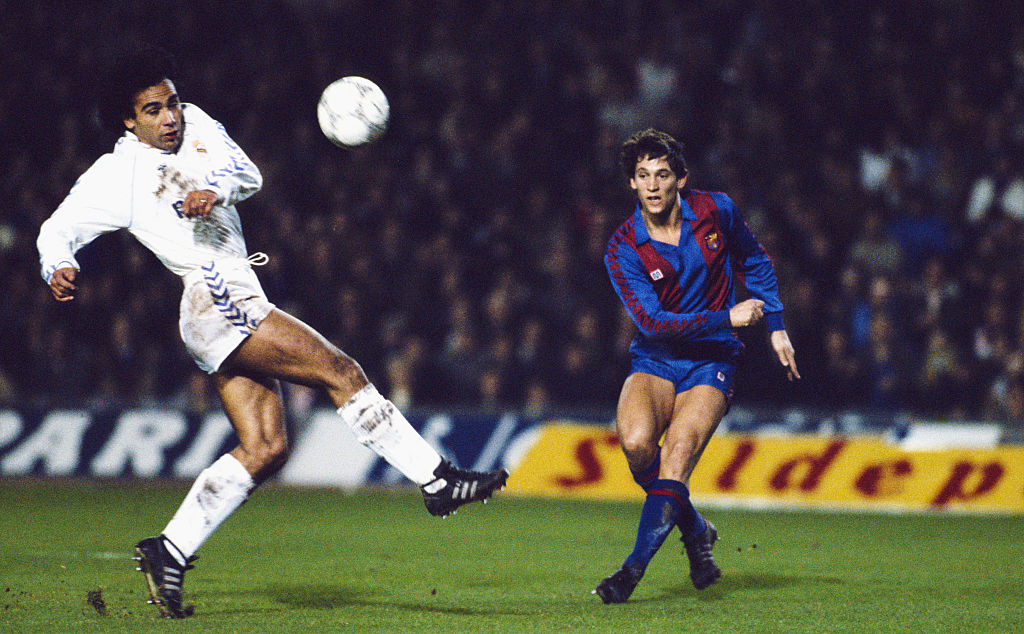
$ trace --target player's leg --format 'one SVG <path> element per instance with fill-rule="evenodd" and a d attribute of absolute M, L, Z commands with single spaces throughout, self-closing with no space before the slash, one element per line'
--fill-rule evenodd
<path fill-rule="evenodd" d="M 665 462 L 668 457 L 663 446 L 659 449 L 659 439 L 675 426 L 679 398 L 676 394 L 674 383 L 666 379 L 642 373 L 632 374 L 624 386 L 617 412 L 617 426 L 621 442 L 632 470 L 637 473 L 636 464 L 660 465 L 657 477 L 649 482 L 646 488 L 647 495 L 641 514 L 637 538 L 633 551 L 624 563 L 624 568 L 645 569 L 680 517 L 692 511 L 686 487 L 667 473 Z M 645 476 L 650 474 L 652 466 L 648 466 Z"/>
<path fill-rule="evenodd" d="M 697 385 L 676 395 L 675 412 L 665 434 L 661 451 L 661 478 L 669 482 L 677 483 L 682 510 L 677 521 L 683 534 L 682 538 L 690 563 L 690 577 L 696 588 L 702 589 L 717 581 L 721 574 L 712 556 L 712 547 L 717 538 L 717 531 L 711 523 L 700 515 L 690 500 L 689 490 L 686 484 L 707 444 L 728 408 L 728 399 L 721 390 L 709 385 Z"/>
<path fill-rule="evenodd" d="M 672 417 L 675 391 L 672 382 L 660 377 L 636 371 L 627 378 L 620 393 L 616 415 L 616 428 L 621 446 L 634 479 L 645 491 L 649 490 L 651 483 L 658 478 L 660 471 L 660 439 Z"/>
<path fill-rule="evenodd" d="M 186 558 L 192 556 L 230 514 L 242 504 L 254 488 L 280 469 L 287 457 L 287 441 L 280 387 L 275 379 L 256 379 L 240 375 L 229 375 L 217 372 L 214 378 L 224 409 L 238 436 L 239 446 L 220 458 L 200 474 L 185 500 L 163 533 Z"/>
<path fill-rule="evenodd" d="M 649 470 L 659 451 L 658 441 L 670 419 L 675 398 L 675 388 L 671 381 L 645 373 L 634 373 L 625 381 L 617 410 L 617 429 L 621 444 L 635 478 L 643 470 Z M 647 494 L 641 512 L 634 547 L 620 569 L 602 581 L 594 591 L 606 603 L 621 603 L 629 598 L 654 555 L 673 529 L 682 510 L 679 498 L 681 483 L 655 478 L 645 488 Z"/>
<path fill-rule="evenodd" d="M 662 451 L 658 439 L 652 440 L 645 432 L 646 427 L 633 424 L 630 428 L 634 434 L 633 438 L 625 437 L 621 423 L 619 427 L 620 443 L 622 444 L 633 479 L 645 492 L 649 492 L 653 483 L 661 477 Z M 684 462 L 685 466 L 681 477 L 666 475 L 665 477 L 680 480 L 689 487 L 689 478 L 722 416 L 716 416 L 714 427 L 705 435 L 702 443 L 695 452 L 690 451 Z M 618 417 L 619 421 L 626 420 L 621 410 Z M 662 415 L 665 420 L 671 418 L 671 413 Z M 668 425 L 657 427 L 662 433 Z M 678 447 L 673 447 L 671 451 L 678 454 Z M 682 525 L 679 530 L 687 532 Z"/>
<path fill-rule="evenodd" d="M 662 469 L 661 476 L 687 482 L 707 444 L 728 409 L 728 401 L 723 392 L 709 385 L 696 385 L 676 396 L 673 416 L 665 435 L 661 453 Z"/>
<path fill-rule="evenodd" d="M 675 396 L 674 412 L 664 436 L 660 452 L 660 478 L 687 483 L 706 445 L 728 407 L 728 403 L 723 393 L 714 387 L 703 385 L 697 385 Z"/>
<path fill-rule="evenodd" d="M 215 384 L 225 412 L 239 439 L 239 445 L 228 454 L 239 462 L 251 476 L 255 485 L 259 485 L 280 470 L 288 458 L 288 445 L 284 407 L 280 384 L 277 379 L 239 375 L 229 375 L 219 371 L 214 376 Z"/>
<path fill-rule="evenodd" d="M 324 389 L 335 404 L 343 404 L 369 382 L 356 361 L 344 353 L 311 327 L 285 312 L 275 308 L 261 321 L 259 325 L 228 357 L 219 369 L 224 372 L 254 376 L 270 376 L 293 383 Z"/>
<path fill-rule="evenodd" d="M 421 486 L 428 511 L 435 515 L 447 515 L 463 504 L 488 498 L 496 490 L 504 486 L 508 474 L 504 469 L 481 473 L 458 469 L 445 460 L 419 435 L 393 403 L 383 397 L 369 381 L 356 361 L 347 355 L 306 324 L 275 308 L 259 325 L 255 332 L 225 361 L 225 368 L 277 377 L 287 381 L 325 389 L 336 406 L 342 419 L 353 431 L 358 440 L 375 451 L 412 481 Z"/>
<path fill-rule="evenodd" d="M 239 438 L 239 446 L 216 461 L 200 473 L 181 505 L 160 536 L 143 540 L 136 546 L 137 557 L 151 592 L 151 601 L 157 603 L 165 615 L 179 618 L 191 614 L 190 609 L 182 608 L 181 593 L 185 573 L 198 550 L 229 516 L 241 506 L 255 487 L 281 468 L 287 458 L 287 442 L 280 389 L 276 380 L 234 376 L 217 373 L 214 377 L 225 411 Z"/>
<path fill-rule="evenodd" d="M 230 370 L 274 376 L 287 381 L 324 389 L 338 408 L 343 419 L 352 427 L 360 441 L 369 445 L 414 482 L 424 484 L 433 479 L 433 473 L 442 460 L 438 453 L 412 429 L 398 411 L 377 393 L 356 361 L 347 355 L 306 324 L 282 311 L 275 309 L 262 321 L 257 329 L 227 360 L 224 366 Z"/>

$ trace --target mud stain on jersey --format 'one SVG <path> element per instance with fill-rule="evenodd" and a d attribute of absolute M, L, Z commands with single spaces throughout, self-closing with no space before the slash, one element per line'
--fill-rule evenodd
<path fill-rule="evenodd" d="M 176 169 L 167 165 L 160 165 L 158 169 L 160 176 L 157 189 L 154 191 L 154 195 L 159 198 L 165 196 L 176 200 L 183 199 L 188 192 L 196 189 L 196 183 L 192 180 Z"/>
<path fill-rule="evenodd" d="M 200 246 L 221 247 L 228 243 L 230 235 L 230 229 L 225 225 L 223 211 L 215 206 L 207 217 L 190 218 L 193 225 L 193 243 Z M 194 179 L 187 176 L 175 168 L 167 165 L 163 165 L 159 167 L 160 176 L 158 186 L 154 193 L 158 198 L 166 196 L 180 205 L 189 193 L 203 189 L 203 185 Z"/>
<path fill-rule="evenodd" d="M 228 243 L 230 235 L 230 230 L 225 224 L 222 219 L 223 210 L 215 206 L 207 217 L 194 218 L 193 231 L 194 244 L 213 247 L 221 247 Z"/>

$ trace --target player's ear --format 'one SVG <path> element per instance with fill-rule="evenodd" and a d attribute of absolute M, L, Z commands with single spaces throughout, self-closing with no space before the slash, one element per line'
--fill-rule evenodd
<path fill-rule="evenodd" d="M 678 180 L 677 185 L 677 190 L 683 190 L 686 184 L 688 177 L 688 171 Z"/>
<path fill-rule="evenodd" d="M 638 187 L 636 183 L 635 177 L 630 177 L 629 182 L 630 187 L 633 191 L 637 191 Z"/>
<path fill-rule="evenodd" d="M 135 126 L 136 122 L 134 118 L 123 118 L 123 123 L 127 130 L 134 131 Z"/>

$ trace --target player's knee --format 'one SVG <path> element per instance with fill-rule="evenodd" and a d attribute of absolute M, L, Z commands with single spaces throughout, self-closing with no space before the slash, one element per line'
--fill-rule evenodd
<path fill-rule="evenodd" d="M 688 465 L 695 455 L 700 443 L 700 439 L 698 435 L 694 434 L 687 434 L 666 439 L 661 454 L 663 465 L 677 465 L 681 467 Z"/>
<path fill-rule="evenodd" d="M 652 440 L 647 434 L 637 433 L 624 433 L 620 432 L 619 437 L 621 447 L 626 458 L 631 468 L 636 469 L 640 469 L 652 462 L 657 453 L 658 449 L 657 442 Z"/>
<path fill-rule="evenodd" d="M 287 461 L 290 455 L 290 447 L 286 438 L 280 438 L 274 440 L 270 445 L 268 449 L 268 456 L 270 464 L 275 472 L 279 470 Z"/>
<path fill-rule="evenodd" d="M 290 451 L 286 437 L 274 438 L 264 440 L 256 449 L 256 461 L 260 466 L 260 472 L 265 477 L 277 472 L 287 461 Z"/>
<path fill-rule="evenodd" d="M 325 364 L 325 381 L 334 388 L 355 391 L 365 385 L 368 381 L 361 367 L 354 359 L 338 349 L 334 349 L 332 356 L 329 362 Z"/>

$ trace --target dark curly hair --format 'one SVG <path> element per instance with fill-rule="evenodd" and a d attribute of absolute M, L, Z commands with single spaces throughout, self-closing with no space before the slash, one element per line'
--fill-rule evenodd
<path fill-rule="evenodd" d="M 134 99 L 141 92 L 167 79 L 171 79 L 176 76 L 176 65 L 173 56 L 164 49 L 146 44 L 138 44 L 107 53 L 96 86 L 96 102 L 100 123 L 105 131 L 119 136 L 125 131 L 124 120 L 134 116 Z"/>
<path fill-rule="evenodd" d="M 628 179 L 633 177 L 637 162 L 645 158 L 659 158 L 664 157 L 677 177 L 681 178 L 687 174 L 687 170 L 683 144 L 666 133 L 649 128 L 635 134 L 623 143 L 620 150 L 619 160 L 623 175 Z"/>

